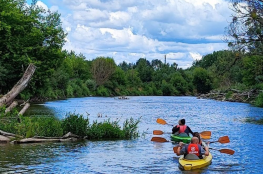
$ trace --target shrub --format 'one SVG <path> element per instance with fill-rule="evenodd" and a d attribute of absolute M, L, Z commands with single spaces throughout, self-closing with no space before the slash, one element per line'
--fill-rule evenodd
<path fill-rule="evenodd" d="M 135 120 L 132 118 L 128 119 L 127 118 L 123 124 L 123 129 L 125 136 L 126 139 L 130 139 L 134 138 L 139 137 L 139 134 L 137 130 L 139 122 L 140 122 L 140 118 L 137 120 Z"/>
<path fill-rule="evenodd" d="M 110 96 L 109 91 L 103 86 L 101 86 L 97 88 L 97 95 L 100 96 Z"/>
<path fill-rule="evenodd" d="M 139 134 L 137 130 L 140 119 L 136 120 L 135 120 L 132 118 L 128 119 L 127 118 L 123 124 L 123 130 L 119 125 L 119 121 L 114 121 L 110 122 L 110 119 L 107 120 L 101 123 L 99 123 L 96 121 L 92 122 L 94 123 L 88 127 L 87 134 L 87 139 L 95 140 L 110 139 L 128 139 L 135 138 L 139 136 Z"/>
<path fill-rule="evenodd" d="M 230 99 L 228 98 L 232 97 L 233 92 L 232 91 L 228 91 L 226 95 L 226 99 Z"/>
<path fill-rule="evenodd" d="M 104 139 L 122 139 L 125 137 L 124 133 L 119 126 L 117 121 L 110 122 L 110 120 L 108 120 L 101 123 L 96 122 L 98 121 L 94 121 L 92 125 L 88 128 L 87 134 L 87 138 L 90 139 L 95 139 L 99 140 Z"/>
<path fill-rule="evenodd" d="M 61 126 L 61 122 L 56 118 L 52 116 L 34 116 L 32 117 L 21 117 L 21 123 L 16 124 L 16 133 L 23 136 L 27 137 L 27 138 L 35 136 L 55 137 L 59 137 L 63 135 L 63 131 Z"/>
<path fill-rule="evenodd" d="M 255 105 L 259 107 L 263 107 L 263 93 L 260 93 L 257 97 L 255 101 Z"/>
<path fill-rule="evenodd" d="M 85 136 L 87 132 L 87 127 L 89 123 L 89 120 L 84 118 L 83 115 L 81 115 L 73 113 L 67 113 L 66 116 L 66 118 L 62 120 L 62 124 L 63 134 L 70 132 L 77 135 L 81 136 Z"/>

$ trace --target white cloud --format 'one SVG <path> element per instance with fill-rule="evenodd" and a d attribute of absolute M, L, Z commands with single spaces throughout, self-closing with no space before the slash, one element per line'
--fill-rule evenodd
<path fill-rule="evenodd" d="M 217 50 L 226 49 L 228 44 L 222 42 L 224 33 L 224 29 L 228 24 L 227 22 L 230 18 L 230 12 L 228 2 L 224 0 L 148 0 L 141 1 L 133 0 L 64 0 L 60 1 L 55 0 L 51 1 L 52 10 L 57 10 L 62 14 L 61 18 L 66 32 L 68 31 L 67 42 L 64 48 L 86 55 L 87 59 L 92 59 L 98 56 L 109 56 L 114 58 L 117 63 L 123 61 L 134 62 L 144 55 L 148 60 L 159 59 L 163 60 L 164 55 L 166 54 L 168 63 L 176 62 L 179 66 L 185 68 L 192 65 L 193 60 L 202 58 L 202 56 Z"/>
<path fill-rule="evenodd" d="M 37 1 L 36 5 L 44 9 L 44 10 L 48 10 L 48 9 L 47 5 L 40 1 Z"/>
<path fill-rule="evenodd" d="M 198 53 L 190 52 L 190 54 L 194 61 L 195 60 L 200 60 L 202 57 L 202 55 Z"/>

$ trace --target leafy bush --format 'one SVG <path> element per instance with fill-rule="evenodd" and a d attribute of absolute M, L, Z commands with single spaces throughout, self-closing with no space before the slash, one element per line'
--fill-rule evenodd
<path fill-rule="evenodd" d="M 85 80 L 87 81 L 85 82 L 87 87 L 88 87 L 90 91 L 94 91 L 96 88 L 96 82 L 94 80 L 88 79 L 89 80 Z"/>
<path fill-rule="evenodd" d="M 226 99 L 228 99 L 232 96 L 233 92 L 232 91 L 228 91 L 226 95 Z"/>
<path fill-rule="evenodd" d="M 61 122 L 56 118 L 52 116 L 35 116 L 33 117 L 21 117 L 21 123 L 17 123 L 15 127 L 16 131 L 16 135 L 17 134 L 27 137 L 27 138 L 35 136 L 55 137 L 59 137 L 63 135 L 63 131 L 61 126 Z"/>
<path fill-rule="evenodd" d="M 139 135 L 138 130 L 137 132 L 138 125 L 140 121 L 140 119 L 136 120 L 135 120 L 132 118 L 128 119 L 127 118 L 123 125 L 123 129 L 125 136 L 126 139 L 129 139 L 138 137 Z"/>
<path fill-rule="evenodd" d="M 95 139 L 99 140 L 104 139 L 123 139 L 125 136 L 124 132 L 123 132 L 118 124 L 118 121 L 109 122 L 111 121 L 109 120 L 108 120 L 101 123 L 96 122 L 98 121 L 94 121 L 92 125 L 88 128 L 87 134 L 87 138 L 90 139 Z"/>
<path fill-rule="evenodd" d="M 263 93 L 260 93 L 257 97 L 255 101 L 255 105 L 259 107 L 263 107 Z"/>
<path fill-rule="evenodd" d="M 1 107 L 0 112 L 1 112 L 1 116 L 0 129 L 4 131 L 20 135 L 29 138 L 29 137 L 38 136 L 54 137 L 61 136 L 63 132 L 62 133 L 61 123 L 58 119 L 52 116 L 37 116 L 29 117 L 17 116 L 19 112 L 15 109 L 14 109 L 6 114 L 4 114 L 4 107 Z"/>
<path fill-rule="evenodd" d="M 92 122 L 94 123 L 88 127 L 87 134 L 87 139 L 95 140 L 108 139 L 128 139 L 135 138 L 139 136 L 139 134 L 137 130 L 140 119 L 136 120 L 135 120 L 132 118 L 128 119 L 126 119 L 123 125 L 123 130 L 119 125 L 119 121 L 114 121 L 110 122 L 110 119 L 101 123 L 99 123 L 96 121 Z"/>
<path fill-rule="evenodd" d="M 85 136 L 87 132 L 87 128 L 89 123 L 89 120 L 84 118 L 83 115 L 81 115 L 73 113 L 67 113 L 66 116 L 66 118 L 62 120 L 62 124 L 63 134 L 70 132 L 77 135 L 81 136 Z"/>
<path fill-rule="evenodd" d="M 99 86 L 101 87 L 97 88 L 97 95 L 100 96 L 110 96 L 108 89 L 103 86 Z"/>

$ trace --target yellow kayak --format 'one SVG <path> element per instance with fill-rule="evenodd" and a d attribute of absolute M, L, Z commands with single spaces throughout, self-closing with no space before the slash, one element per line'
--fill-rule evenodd
<path fill-rule="evenodd" d="M 206 156 L 202 159 L 192 160 L 185 159 L 183 155 L 180 156 L 179 161 L 179 168 L 183 170 L 192 170 L 202 168 L 207 166 L 211 164 L 212 160 L 212 156 L 210 152 L 209 155 L 210 156 Z"/>

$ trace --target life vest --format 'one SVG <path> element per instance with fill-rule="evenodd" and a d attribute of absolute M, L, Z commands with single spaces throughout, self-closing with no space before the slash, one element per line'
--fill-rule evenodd
<path fill-rule="evenodd" d="M 201 156 L 201 146 L 198 144 L 189 144 L 188 146 L 187 144 L 186 151 L 187 149 L 187 154 L 194 154 L 198 156 L 198 157 Z"/>
<path fill-rule="evenodd" d="M 179 128 L 179 134 L 182 133 L 184 133 L 187 127 L 186 125 L 177 125 L 177 129 L 179 126 L 180 130 Z"/>

